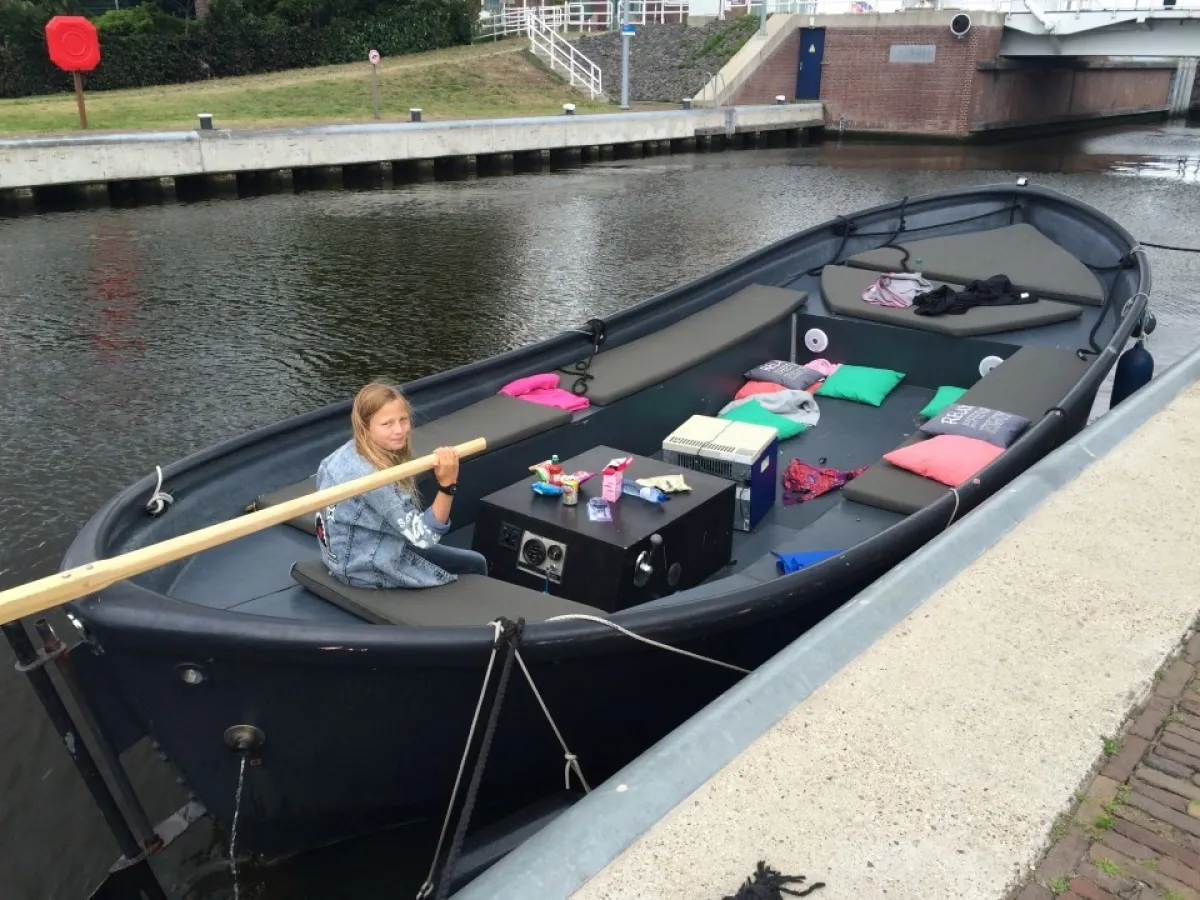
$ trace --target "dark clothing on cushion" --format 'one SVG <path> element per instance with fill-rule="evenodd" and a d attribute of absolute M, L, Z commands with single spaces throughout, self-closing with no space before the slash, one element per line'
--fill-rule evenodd
<path fill-rule="evenodd" d="M 913 303 L 915 314 L 925 316 L 935 316 L 947 314 L 961 314 L 974 307 L 1019 305 L 1035 303 L 1037 298 L 1026 292 L 1018 292 L 1012 285 L 1008 277 L 1002 274 L 993 276 L 985 280 L 975 280 L 965 285 L 962 291 L 956 291 L 947 284 L 915 296 Z"/>

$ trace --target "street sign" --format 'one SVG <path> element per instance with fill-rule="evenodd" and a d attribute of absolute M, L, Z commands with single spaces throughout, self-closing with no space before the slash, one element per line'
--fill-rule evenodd
<path fill-rule="evenodd" d="M 622 24 L 621 28 L 621 32 L 622 36 L 629 35 L 627 36 L 632 36 L 636 34 L 635 26 L 632 24 Z"/>
<path fill-rule="evenodd" d="M 62 70 L 70 72 L 94 71 L 101 59 L 97 29 L 87 18 L 80 16 L 53 16 L 45 26 L 45 32 L 51 61 Z"/>
<path fill-rule="evenodd" d="M 87 18 L 80 16 L 54 16 L 46 23 L 45 32 L 50 59 L 58 68 L 72 73 L 81 128 L 87 129 L 88 125 L 82 83 L 81 72 L 94 70 L 101 60 L 97 29 Z"/>
<path fill-rule="evenodd" d="M 369 50 L 368 58 L 369 62 L 373 65 L 377 65 L 380 61 L 380 55 L 378 51 L 374 49 Z"/>

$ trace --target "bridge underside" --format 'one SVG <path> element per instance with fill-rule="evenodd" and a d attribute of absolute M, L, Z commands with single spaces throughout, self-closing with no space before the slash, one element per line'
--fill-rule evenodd
<path fill-rule="evenodd" d="M 1130 11 L 1060 13 L 1011 13 L 1006 16 L 999 54 L 1006 57 L 1054 56 L 1111 56 L 1200 57 L 1200 11 L 1191 9 L 1162 9 L 1151 13 Z"/>

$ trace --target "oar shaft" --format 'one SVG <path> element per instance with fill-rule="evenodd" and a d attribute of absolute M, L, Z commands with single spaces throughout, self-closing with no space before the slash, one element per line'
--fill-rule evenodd
<path fill-rule="evenodd" d="M 122 580 L 242 537 L 366 492 L 435 468 L 437 457 L 431 454 L 397 466 L 191 532 L 108 559 L 99 560 L 0 592 L 0 623 L 7 623 L 87 595 Z M 486 450 L 486 439 L 477 438 L 454 447 L 460 459 Z"/>

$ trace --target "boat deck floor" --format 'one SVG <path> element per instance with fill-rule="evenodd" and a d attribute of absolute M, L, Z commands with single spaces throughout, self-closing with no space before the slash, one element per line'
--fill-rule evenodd
<path fill-rule="evenodd" d="M 185 566 L 171 588 L 170 595 L 180 601 L 249 614 L 305 621 L 358 622 L 362 620 L 306 591 L 293 580 L 290 569 L 296 561 L 319 556 L 315 538 L 288 525 L 279 525 L 198 554 Z M 778 482 L 775 505 L 750 533 L 734 531 L 733 565 L 720 576 L 740 575 L 758 582 L 778 577 L 771 551 L 844 550 L 903 519 L 903 515 L 847 501 L 836 490 L 808 502 L 784 505 L 782 485 Z M 901 384 L 888 397 L 881 407 L 822 397 L 818 400 L 821 412 L 819 424 L 780 444 L 780 474 L 793 458 L 814 465 L 851 469 L 872 464 L 906 438 L 919 425 L 918 413 L 933 395 L 931 389 Z M 470 547 L 473 525 L 455 531 L 445 539 L 450 546 Z"/>

